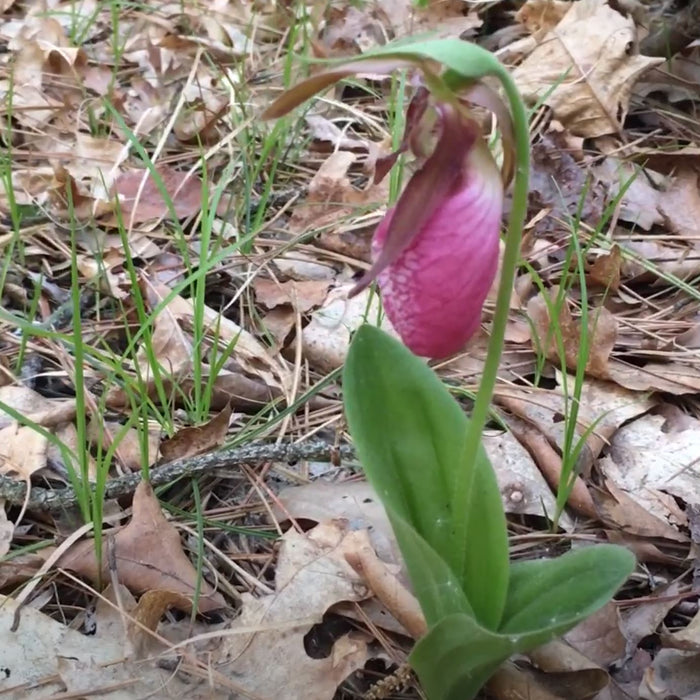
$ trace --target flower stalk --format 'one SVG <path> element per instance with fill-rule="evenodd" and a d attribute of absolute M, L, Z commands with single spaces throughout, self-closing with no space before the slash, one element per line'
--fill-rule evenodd
<path fill-rule="evenodd" d="M 514 131 L 515 159 L 512 205 L 509 219 L 496 303 L 482 376 L 472 412 L 464 447 L 463 464 L 474 464 L 481 442 L 481 436 L 487 420 L 496 382 L 504 344 L 513 286 L 519 261 L 523 227 L 527 213 L 530 159 L 528 116 L 516 86 L 508 71 L 500 65 L 496 74 L 502 85 L 509 104 Z M 453 492 L 456 499 L 463 499 L 465 494 L 472 494 L 474 470 L 468 469 L 456 470 L 456 481 Z M 467 514 L 458 502 L 452 507 L 457 519 L 455 525 L 456 537 L 466 537 L 468 526 Z"/>

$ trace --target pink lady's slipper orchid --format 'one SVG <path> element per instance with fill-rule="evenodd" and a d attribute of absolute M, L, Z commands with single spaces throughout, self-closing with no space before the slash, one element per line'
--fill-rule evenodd
<path fill-rule="evenodd" d="M 503 201 L 503 187 L 499 171 L 480 135 L 478 125 L 452 105 L 438 104 L 436 108 L 439 134 L 432 154 L 412 177 L 395 206 L 389 210 L 375 232 L 372 249 L 374 264 L 350 294 L 356 294 L 376 278 L 378 282 L 387 316 L 405 344 L 417 355 L 439 358 L 458 352 L 479 327 L 482 307 L 496 275 L 499 255 L 499 238 Z M 409 138 L 414 139 L 419 128 L 409 122 Z"/>
<path fill-rule="evenodd" d="M 442 90 L 441 100 L 434 98 L 425 86 L 417 89 L 406 114 L 406 132 L 399 151 L 378 161 L 374 181 L 382 180 L 402 152 L 411 150 L 422 163 L 412 176 L 394 207 L 389 210 L 375 232 L 372 247 L 373 265 L 349 294 L 355 295 L 377 279 L 387 316 L 407 347 L 419 356 L 442 358 L 459 351 L 479 327 L 483 305 L 497 273 L 504 189 L 499 170 L 484 141 L 478 125 L 469 112 L 470 103 L 483 106 L 496 114 L 500 122 L 504 148 L 503 179 L 509 179 L 512 167 L 512 133 L 509 112 L 495 93 L 473 80 L 461 95 Z M 360 66 L 346 66 L 301 83 L 271 107 L 267 116 L 278 116 L 322 88 L 351 73 L 359 72 Z M 379 73 L 405 66 L 396 61 L 369 61 L 362 72 Z M 427 63 L 421 67 L 426 78 L 439 79 Z"/>

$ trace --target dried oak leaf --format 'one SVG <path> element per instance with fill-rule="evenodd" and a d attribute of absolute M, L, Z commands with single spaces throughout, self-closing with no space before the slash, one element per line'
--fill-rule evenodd
<path fill-rule="evenodd" d="M 529 56 L 512 73 L 521 92 L 527 101 L 534 103 L 543 98 L 552 109 L 556 118 L 574 134 L 591 138 L 606 134 L 619 132 L 627 112 L 633 85 L 643 73 L 664 60 L 639 55 L 635 50 L 637 35 L 634 19 L 617 12 L 604 0 L 580 0 L 574 3 L 563 18 L 545 37 Z"/>
<path fill-rule="evenodd" d="M 602 608 L 564 635 L 565 641 L 590 660 L 603 667 L 607 667 L 623 657 L 625 653 L 626 641 L 620 629 L 621 623 L 618 606 L 611 601 Z"/>
<path fill-rule="evenodd" d="M 604 198 L 608 201 L 619 201 L 619 219 L 633 224 L 635 228 L 641 228 L 646 231 L 663 222 L 660 204 L 664 195 L 663 191 L 667 184 L 667 178 L 663 175 L 647 168 L 643 170 L 637 165 L 608 156 L 603 162 L 590 168 L 600 184 L 605 190 Z"/>
<path fill-rule="evenodd" d="M 611 382 L 588 378 L 583 382 L 576 431 L 577 439 L 585 439 L 585 444 L 578 457 L 577 468 L 580 474 L 588 476 L 595 461 L 614 434 L 622 424 L 648 411 L 655 403 L 645 394 L 629 391 Z M 568 412 L 566 396 L 572 397 L 574 381 L 573 377 L 556 372 L 558 387 L 549 391 L 512 386 L 497 392 L 496 401 L 530 426 L 537 429 L 554 449 L 556 454 L 560 456 L 564 448 L 567 425 L 563 418 Z M 564 390 L 565 381 L 568 387 Z"/>
<path fill-rule="evenodd" d="M 604 253 L 600 255 L 587 267 L 586 274 L 586 279 L 590 284 L 614 291 L 618 290 L 620 285 L 621 269 L 621 252 L 619 246 L 614 245 L 609 253 Z"/>
<path fill-rule="evenodd" d="M 565 132 L 549 131 L 531 147 L 531 159 L 529 199 L 529 216 L 535 216 L 543 209 L 548 210 L 548 215 L 538 221 L 535 228 L 538 235 L 545 235 L 554 231 L 563 229 L 569 231 L 568 222 L 572 213 L 580 210 L 582 221 L 599 220 L 606 205 L 606 192 L 601 183 L 592 178 L 587 168 L 578 162 L 570 152 Z"/>
<path fill-rule="evenodd" d="M 370 318 L 376 318 L 379 310 L 379 303 L 376 295 L 371 295 L 369 288 L 351 299 L 347 298 L 348 286 L 334 288 L 328 295 L 322 307 L 313 312 L 310 323 L 303 329 L 301 339 L 297 338 L 295 342 L 302 342 L 304 356 L 315 370 L 329 372 L 340 367 L 344 363 L 350 344 L 351 334 L 364 322 L 365 314 Z M 381 326 L 390 333 L 396 334 L 384 315 Z"/>
<path fill-rule="evenodd" d="M 102 571 L 98 573 L 93 541 L 84 541 L 73 547 L 60 559 L 58 565 L 95 581 L 99 578 L 105 580 L 109 578 L 109 560 L 115 561 L 117 578 L 133 592 L 138 594 L 153 590 L 168 591 L 179 595 L 175 600 L 175 606 L 185 610 L 191 610 L 193 598 L 199 576 L 195 568 L 183 551 L 180 536 L 174 526 L 165 518 L 151 486 L 146 482 L 141 482 L 134 493 L 132 520 L 123 528 L 118 530 L 113 537 L 106 537 L 103 554 Z M 226 601 L 206 581 L 202 579 L 197 612 L 204 613 L 225 607 Z"/>
<path fill-rule="evenodd" d="M 676 649 L 661 649 L 644 672 L 643 678 L 638 690 L 638 698 L 645 700 L 657 700 L 669 698 L 680 698 L 684 700 L 697 700 L 700 696 L 700 653 L 684 651 Z"/>
<path fill-rule="evenodd" d="M 212 383 L 212 409 L 221 411 L 230 401 L 235 408 L 259 407 L 272 399 L 282 396 L 291 384 L 291 374 L 284 361 L 273 356 L 251 333 L 206 305 L 203 311 L 205 327 L 205 344 L 217 343 L 221 354 L 233 345 L 233 350 Z M 162 379 L 167 393 L 178 397 L 189 395 L 193 389 L 192 332 L 194 311 L 191 300 L 176 296 L 160 310 L 154 321 L 154 332 L 151 343 L 153 351 L 162 368 Z M 170 293 L 169 286 L 144 278 L 142 282 L 150 309 L 156 308 Z M 149 395 L 157 396 L 148 355 L 140 349 L 137 360 L 141 364 L 143 376 L 149 377 L 148 386 Z M 110 407 L 121 408 L 129 405 L 128 397 L 119 386 L 108 391 L 107 402 Z M 207 364 L 202 364 L 200 380 L 206 382 L 213 369 Z"/>
<path fill-rule="evenodd" d="M 12 408 L 30 421 L 44 427 L 56 429 L 74 418 L 75 414 L 75 400 L 57 401 L 48 399 L 28 387 L 9 385 L 0 388 L 0 471 L 6 474 L 15 474 L 27 480 L 36 471 L 46 466 L 50 443 L 46 437 L 31 427 L 18 425 L 11 414 L 3 410 L 3 405 Z"/>
<path fill-rule="evenodd" d="M 133 606 L 127 591 L 121 591 L 119 606 L 109 587 L 98 600 L 95 613 L 96 633 L 92 635 L 85 634 L 51 618 L 31 606 L 23 607 L 19 616 L 20 603 L 9 597 L 0 596 L 0 644 L 3 649 L 4 677 L 0 681 L 3 697 L 13 700 L 38 697 L 70 696 L 75 698 L 98 697 L 108 700 L 126 700 L 130 698 L 186 698 L 190 700 L 220 700 L 230 697 L 230 690 L 223 691 L 213 687 L 209 679 L 203 680 L 193 675 L 184 676 L 162 667 L 158 657 L 145 660 L 134 660 L 129 649 L 126 631 L 129 611 Z M 20 626 L 13 632 L 13 625 L 18 619 Z M 106 598 L 110 598 L 111 606 L 107 605 Z"/>
<path fill-rule="evenodd" d="M 356 155 L 348 151 L 335 151 L 320 167 L 309 184 L 308 193 L 305 201 L 296 206 L 289 222 L 290 232 L 301 234 L 311 230 L 320 231 L 319 242 L 322 247 L 362 260 L 370 260 L 371 224 L 376 223 L 379 219 L 367 221 L 367 225 L 358 229 L 356 225 L 343 230 L 342 223 L 374 204 L 379 205 L 387 200 L 388 177 L 379 185 L 373 185 L 366 189 L 358 189 L 352 183 L 348 172 L 356 159 Z"/>
<path fill-rule="evenodd" d="M 667 228 L 673 233 L 695 240 L 697 250 L 697 240 L 700 235 L 700 189 L 698 181 L 698 171 L 692 168 L 683 168 L 675 176 L 670 187 L 659 199 L 659 208 Z"/>
<path fill-rule="evenodd" d="M 622 387 L 642 392 L 653 390 L 677 395 L 692 394 L 700 391 L 700 366 L 692 359 L 688 364 L 679 362 L 659 363 L 647 363 L 642 366 L 628 364 L 618 360 L 612 361 L 609 365 L 609 378 Z"/>
<path fill-rule="evenodd" d="M 562 19 L 571 6 L 570 0 L 527 0 L 515 14 L 516 20 L 522 24 L 528 32 L 534 36 L 538 40 L 542 38 L 558 24 Z"/>
<path fill-rule="evenodd" d="M 635 501 L 655 516 L 674 525 L 686 525 L 686 517 L 674 498 L 690 503 L 700 503 L 700 481 L 698 477 L 697 456 L 700 452 L 700 421 L 694 419 L 690 425 L 680 429 L 669 428 L 666 418 L 662 415 L 647 414 L 621 427 L 611 440 L 609 455 L 600 461 L 600 467 L 604 474 Z"/>
<path fill-rule="evenodd" d="M 90 421 L 88 428 L 88 438 L 93 447 L 109 444 L 113 441 L 118 440 L 115 454 L 122 466 L 131 471 L 137 471 L 142 468 L 144 461 L 150 466 L 156 463 L 159 455 L 159 447 L 161 440 L 161 434 L 160 429 L 149 430 L 147 437 L 147 454 L 145 456 L 142 441 L 142 434 L 135 428 L 128 428 L 125 432 L 123 425 L 115 421 L 106 421 L 99 418 Z"/>
<path fill-rule="evenodd" d="M 368 656 L 366 639 L 351 632 L 336 640 L 328 656 L 320 659 L 310 657 L 305 650 L 304 637 L 313 626 L 322 622 L 324 613 L 333 605 L 341 601 L 362 601 L 371 594 L 345 559 L 345 553 L 352 548 L 352 533 L 341 520 L 319 525 L 304 535 L 290 529 L 283 537 L 275 574 L 275 593 L 259 598 L 243 593 L 244 602 L 241 613 L 225 632 L 219 647 L 220 655 L 216 662 L 248 693 L 267 698 L 278 697 L 282 688 L 285 700 L 308 700 L 312 688 L 314 700 L 331 700 L 335 695 L 337 687 L 350 673 L 364 666 Z"/>
<path fill-rule="evenodd" d="M 13 537 L 15 527 L 13 522 L 8 520 L 4 506 L 4 501 L 0 501 L 0 557 L 4 557 L 9 552 Z"/>
<path fill-rule="evenodd" d="M 499 698 L 530 698 L 540 700 L 588 700 L 601 697 L 600 693 L 605 690 L 610 681 L 608 674 L 602 668 L 592 668 L 589 660 L 588 666 L 571 670 L 547 672 L 526 663 L 504 665 L 489 681 L 487 685 L 489 696 Z"/>
<path fill-rule="evenodd" d="M 667 520 L 651 512 L 642 504 L 637 501 L 625 490 L 617 486 L 612 479 L 606 478 L 603 483 L 605 488 L 591 490 L 602 522 L 613 525 L 623 535 L 648 538 L 663 539 L 680 542 L 687 542 L 687 536 L 682 533 Z M 605 461 L 601 464 L 604 469 Z"/>

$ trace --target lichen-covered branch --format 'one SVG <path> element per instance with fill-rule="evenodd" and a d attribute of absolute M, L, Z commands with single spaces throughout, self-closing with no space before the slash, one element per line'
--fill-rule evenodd
<path fill-rule="evenodd" d="M 195 477 L 203 475 L 213 470 L 268 461 L 288 462 L 302 460 L 332 461 L 337 458 L 350 460 L 354 455 L 353 449 L 347 445 L 336 447 L 321 441 L 282 444 L 255 443 L 235 448 L 174 461 L 152 469 L 150 473 L 150 483 L 154 486 L 167 484 L 181 477 Z M 11 504 L 22 505 L 26 500 L 28 509 L 54 512 L 72 508 L 78 504 L 78 497 L 71 487 L 56 489 L 32 487 L 27 498 L 27 485 L 5 476 L 0 476 L 0 498 Z M 141 473 L 135 473 L 110 480 L 106 484 L 104 498 L 109 499 L 131 494 L 141 480 Z"/>

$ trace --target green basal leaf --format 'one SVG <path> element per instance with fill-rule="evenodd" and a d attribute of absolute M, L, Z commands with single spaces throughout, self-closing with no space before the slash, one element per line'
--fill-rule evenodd
<path fill-rule="evenodd" d="M 375 327 L 365 325 L 358 330 L 351 345 L 343 376 L 346 415 L 355 446 L 368 478 L 389 511 L 409 524 L 450 568 L 465 594 L 477 619 L 486 627 L 495 628 L 499 625 L 507 594 L 509 570 L 506 523 L 496 479 L 484 450 L 480 448 L 476 464 L 464 465 L 462 457 L 468 421 L 462 410 L 429 367 L 399 342 Z M 452 492 L 456 469 L 474 469 L 470 492 L 455 496 Z M 463 540 L 455 541 L 453 503 L 468 515 L 467 535 Z M 408 565 L 411 576 L 424 561 L 411 561 Z"/>
<path fill-rule="evenodd" d="M 473 619 L 465 615 L 454 614 L 444 618 L 427 633 L 415 646 L 409 658 L 409 662 L 416 672 L 429 700 L 469 700 L 475 696 L 501 663 L 517 651 L 512 641 L 506 636 L 496 634 L 483 628 Z"/>
<path fill-rule="evenodd" d="M 411 579 L 414 594 L 418 599 L 427 624 L 430 627 L 446 616 L 458 612 L 474 617 L 473 611 L 463 591 L 460 583 L 452 572 L 448 565 L 406 520 L 386 509 Z"/>
<path fill-rule="evenodd" d="M 499 632 L 510 635 L 526 635 L 548 631 L 558 634 L 580 622 L 608 602 L 634 569 L 636 561 L 634 555 L 628 549 L 614 545 L 602 544 L 575 550 L 553 559 L 520 562 L 512 565 L 509 593 Z"/>
<path fill-rule="evenodd" d="M 566 632 L 608 602 L 633 570 L 636 559 L 627 549 L 611 545 L 600 545 L 575 551 L 555 559 L 518 563 L 513 566 L 508 601 L 501 630 L 497 633 L 484 628 L 468 615 L 456 614 L 445 616 L 417 643 L 409 659 L 417 673 L 429 700 L 468 700 L 474 697 L 499 665 L 515 653 L 522 653 L 541 645 Z"/>

